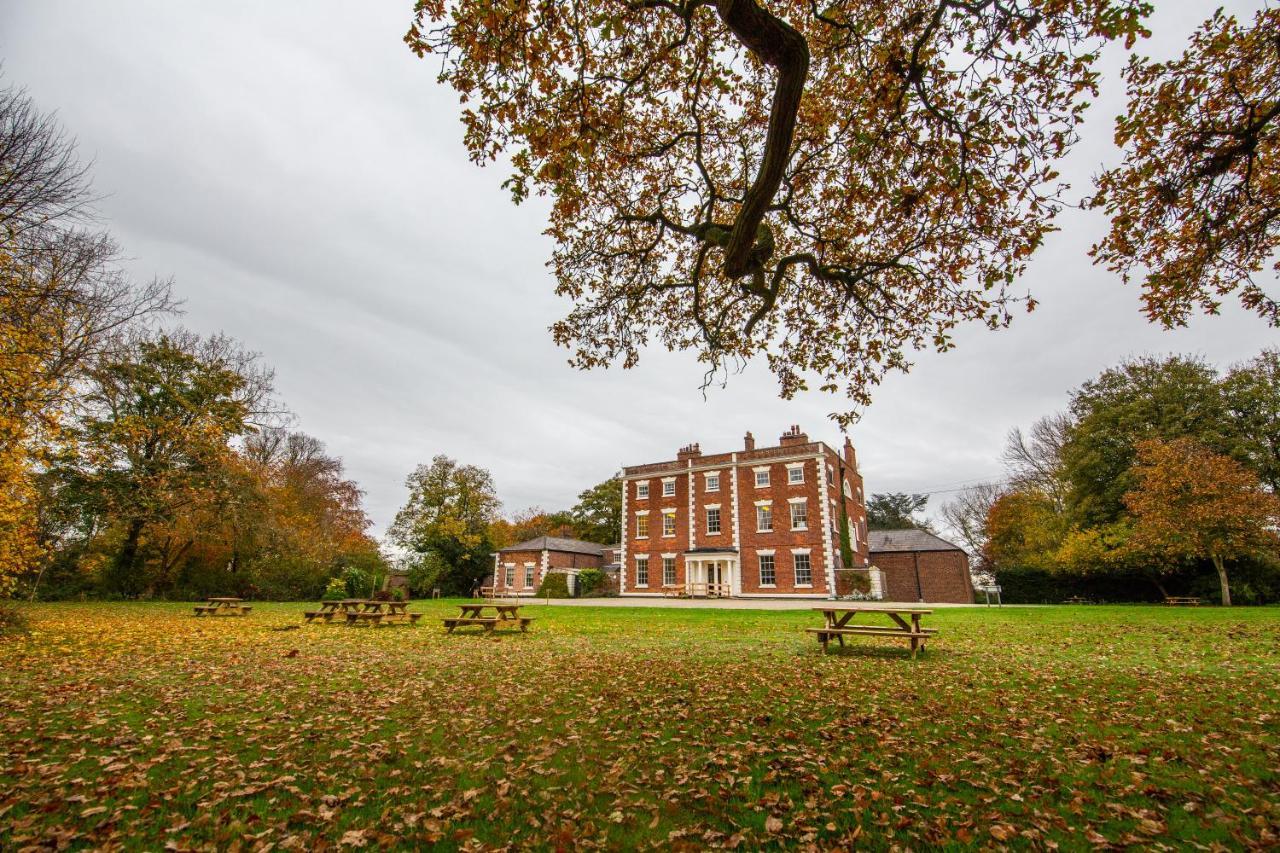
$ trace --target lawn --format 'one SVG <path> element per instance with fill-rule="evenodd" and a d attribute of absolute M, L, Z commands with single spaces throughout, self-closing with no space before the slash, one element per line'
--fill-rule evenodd
<path fill-rule="evenodd" d="M 839 847 L 1171 845 L 1275 846 L 1280 830 L 1280 609 L 1077 607 L 944 610 L 930 618 L 942 637 L 914 662 L 903 645 L 858 638 L 848 650 L 823 656 L 802 627 L 819 624 L 812 612 L 529 607 L 537 622 L 529 635 L 445 635 L 433 618 L 455 610 L 448 601 L 413 605 L 431 615 L 416 627 L 354 629 L 336 625 L 271 630 L 300 623 L 304 605 L 257 604 L 249 618 L 194 619 L 189 606 L 162 604 L 68 604 L 25 607 L 32 633 L 0 642 L 0 733 L 9 753 L 0 768 L 0 850 L 47 844 L 138 849 L 379 847 L 759 847 L 773 844 Z"/>

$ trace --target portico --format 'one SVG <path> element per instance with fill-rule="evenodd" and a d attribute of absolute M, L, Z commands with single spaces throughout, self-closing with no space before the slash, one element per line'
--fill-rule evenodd
<path fill-rule="evenodd" d="M 685 594 L 690 596 L 731 597 L 741 594 L 741 577 L 738 551 L 731 549 L 697 548 L 684 553 L 685 577 Z"/>

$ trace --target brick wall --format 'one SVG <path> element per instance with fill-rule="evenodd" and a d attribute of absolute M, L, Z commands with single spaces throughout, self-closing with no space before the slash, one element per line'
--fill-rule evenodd
<path fill-rule="evenodd" d="M 526 551 L 500 552 L 498 559 L 498 567 L 496 585 L 497 590 L 514 593 L 532 593 L 536 590 L 542 579 L 541 561 L 543 552 L 540 550 Z M 532 563 L 534 570 L 533 585 L 525 586 L 525 563 Z M 506 582 L 506 564 L 514 564 L 514 582 L 509 588 Z"/>
<path fill-rule="evenodd" d="M 897 552 L 871 553 L 871 562 L 883 571 L 886 600 L 899 602 L 916 602 L 923 596 L 924 602 L 955 603 L 973 603 L 973 591 L 967 556 L 962 550 L 949 551 Z M 917 557 L 919 562 L 919 589 L 917 589 L 916 562 Z"/>

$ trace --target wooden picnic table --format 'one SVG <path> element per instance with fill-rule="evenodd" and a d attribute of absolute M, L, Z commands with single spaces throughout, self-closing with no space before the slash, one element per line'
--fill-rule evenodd
<path fill-rule="evenodd" d="M 246 616 L 253 608 L 243 604 L 244 599 L 235 597 L 208 597 L 206 605 L 198 605 L 194 607 L 196 616 Z"/>
<path fill-rule="evenodd" d="M 1202 602 L 1201 597 L 1191 596 L 1166 596 L 1163 602 L 1167 605 L 1178 606 L 1199 606 Z"/>
<path fill-rule="evenodd" d="M 404 601 L 363 599 L 322 600 L 318 610 L 304 612 L 304 617 L 308 623 L 318 619 L 328 623 L 340 616 L 347 625 L 415 624 L 424 615 L 407 612 L 408 602 Z"/>
<path fill-rule="evenodd" d="M 499 623 L 516 622 L 522 632 L 527 632 L 528 625 L 533 621 L 533 617 L 521 616 L 519 612 L 523 605 L 512 603 L 493 603 L 474 603 L 460 604 L 460 616 L 445 618 L 443 624 L 449 634 L 456 628 L 465 625 L 478 625 L 487 633 L 492 633 Z M 485 615 L 486 609 L 495 611 L 496 615 Z"/>
<path fill-rule="evenodd" d="M 920 623 L 921 616 L 933 614 L 931 609 L 853 603 L 828 605 L 812 608 L 824 615 L 824 626 L 820 628 L 807 628 L 807 632 L 816 634 L 825 652 L 831 639 L 836 638 L 842 647 L 845 635 L 858 635 L 896 637 L 910 641 L 913 659 L 928 639 L 938 634 L 935 629 L 923 628 Z M 881 614 L 889 617 L 893 625 L 850 625 L 851 620 L 859 613 Z"/>

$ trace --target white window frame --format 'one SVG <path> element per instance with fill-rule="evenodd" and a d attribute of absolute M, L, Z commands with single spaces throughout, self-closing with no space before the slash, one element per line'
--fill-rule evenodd
<path fill-rule="evenodd" d="M 649 538 L 648 520 L 649 510 L 642 510 L 635 513 L 637 519 L 636 530 L 636 534 L 635 538 L 640 539 L 645 539 Z M 641 533 L 641 519 L 643 519 L 644 531 Z"/>
<path fill-rule="evenodd" d="M 788 500 L 791 529 L 792 531 L 808 530 L 808 523 L 807 502 L 807 498 L 793 498 Z M 794 506 L 800 506 L 804 507 L 805 518 L 803 526 L 797 526 Z"/>
<path fill-rule="evenodd" d="M 772 501 L 757 501 L 755 505 L 756 507 L 756 533 L 773 532 Z M 769 527 L 761 527 L 761 509 L 767 510 L 769 514 Z"/>
<path fill-rule="evenodd" d="M 706 527 L 706 533 L 708 536 L 719 535 L 723 529 L 720 505 L 708 505 L 705 507 Z M 715 528 L 712 530 L 711 519 L 713 510 L 715 514 Z"/>
<path fill-rule="evenodd" d="M 772 550 L 757 550 L 756 554 L 757 558 L 759 583 L 761 588 L 776 588 L 777 569 L 775 552 Z M 766 558 L 770 561 L 770 566 L 773 577 L 772 582 L 766 582 L 764 578 L 763 565 L 762 561 Z"/>
<path fill-rule="evenodd" d="M 709 492 L 718 492 L 720 488 L 721 471 L 711 471 L 704 474 L 705 480 L 704 487 L 704 491 Z"/>
<path fill-rule="evenodd" d="M 787 481 L 788 485 L 802 484 L 805 482 L 804 473 L 804 462 L 790 463 L 786 465 L 787 471 Z M 794 475 L 798 472 L 799 476 L 798 480 Z"/>
<path fill-rule="evenodd" d="M 676 510 L 662 511 L 663 520 L 662 533 L 662 538 L 671 538 L 676 536 L 677 525 L 676 520 Z M 668 520 L 670 520 L 670 532 L 668 532 Z"/>
<path fill-rule="evenodd" d="M 662 497 L 674 497 L 676 494 L 676 477 L 671 477 L 669 478 L 662 478 Z"/>
<path fill-rule="evenodd" d="M 664 554 L 662 557 L 663 586 L 670 586 L 676 584 L 676 560 L 674 554 Z M 670 579 L 668 581 L 668 570 Z"/>
<path fill-rule="evenodd" d="M 811 556 L 811 549 L 803 548 L 805 549 L 791 549 L 793 560 L 793 579 L 794 583 L 797 588 L 812 588 L 813 584 L 813 570 Z M 797 562 L 797 558 L 803 556 L 808 564 L 809 579 L 808 583 L 801 583 L 798 579 Z"/>
<path fill-rule="evenodd" d="M 515 572 L 515 564 L 507 564 L 503 567 L 505 568 L 504 586 L 509 589 L 514 588 Z"/>
<path fill-rule="evenodd" d="M 523 567 L 524 569 L 524 588 L 533 588 L 535 579 L 535 563 L 530 562 L 526 562 Z"/>
<path fill-rule="evenodd" d="M 770 466 L 753 467 L 754 477 L 755 488 L 765 488 L 771 486 L 771 470 Z M 760 481 L 763 474 L 763 482 Z"/>
<path fill-rule="evenodd" d="M 636 563 L 636 584 L 637 588 L 648 588 L 648 567 L 649 559 L 648 555 L 636 555 L 635 559 Z"/>
<path fill-rule="evenodd" d="M 636 482 L 636 499 L 647 499 L 649 496 L 650 484 L 648 480 Z"/>

